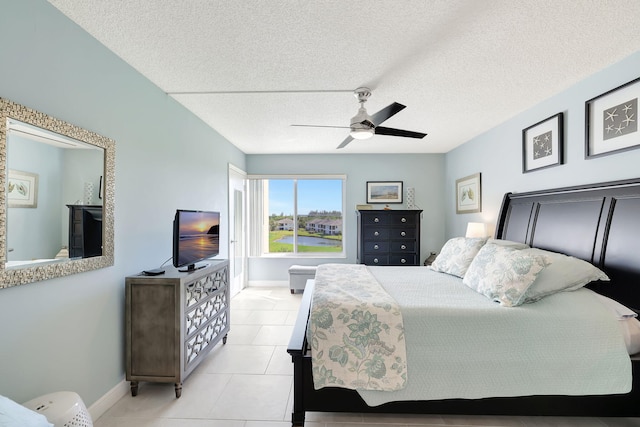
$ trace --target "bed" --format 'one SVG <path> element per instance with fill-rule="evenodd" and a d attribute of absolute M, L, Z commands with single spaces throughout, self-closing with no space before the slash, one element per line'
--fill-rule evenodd
<path fill-rule="evenodd" d="M 628 180 L 523 193 L 508 193 L 504 196 L 494 238 L 524 243 L 531 247 L 564 254 L 587 261 L 606 273 L 611 282 L 595 282 L 586 286 L 596 292 L 611 298 L 630 308 L 640 307 L 640 190 L 640 179 Z M 640 356 L 630 356 L 631 392 L 587 395 L 541 394 L 521 396 L 473 398 L 448 397 L 423 400 L 394 400 L 372 406 L 367 404 L 358 391 L 340 387 L 314 388 L 311 356 L 307 334 L 313 287 L 307 285 L 288 348 L 293 361 L 294 379 L 293 426 L 304 426 L 305 411 L 333 412 L 513 415 L 624 416 L 640 416 Z M 574 293 L 579 296 L 591 291 L 585 290 Z"/>

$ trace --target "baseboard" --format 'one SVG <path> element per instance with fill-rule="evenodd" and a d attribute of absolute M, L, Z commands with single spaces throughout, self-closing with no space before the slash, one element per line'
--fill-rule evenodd
<path fill-rule="evenodd" d="M 99 418 L 119 400 L 129 392 L 130 388 L 127 382 L 124 379 L 95 402 L 88 408 L 87 408 L 94 422 Z"/>
<path fill-rule="evenodd" d="M 248 287 L 287 287 L 290 285 L 289 284 L 288 280 L 282 281 L 268 280 L 264 280 L 266 281 L 248 281 Z"/>

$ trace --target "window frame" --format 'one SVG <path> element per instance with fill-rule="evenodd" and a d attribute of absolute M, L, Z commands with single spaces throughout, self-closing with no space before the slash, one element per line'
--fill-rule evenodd
<path fill-rule="evenodd" d="M 249 241 L 249 257 L 268 258 L 346 258 L 346 241 L 345 237 L 347 232 L 346 215 L 346 204 L 347 174 L 249 174 L 247 178 L 250 184 L 249 189 L 250 220 Z M 270 216 L 268 212 L 268 193 L 255 194 L 254 182 L 268 180 L 279 180 L 294 180 L 293 208 L 294 221 L 297 225 L 298 211 L 298 180 L 342 180 L 342 248 L 341 252 L 297 252 L 297 238 L 294 238 L 294 252 L 268 252 L 268 232 L 264 232 L 268 225 L 268 220 Z M 294 227 L 294 237 L 297 237 L 297 227 Z M 256 203 L 256 196 L 262 200 Z"/>

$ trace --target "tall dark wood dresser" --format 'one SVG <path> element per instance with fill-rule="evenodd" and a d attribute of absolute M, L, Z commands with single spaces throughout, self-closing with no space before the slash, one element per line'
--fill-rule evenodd
<path fill-rule="evenodd" d="M 358 237 L 357 262 L 365 265 L 399 266 L 406 265 L 415 266 L 420 265 L 420 220 L 422 210 L 358 210 Z"/>

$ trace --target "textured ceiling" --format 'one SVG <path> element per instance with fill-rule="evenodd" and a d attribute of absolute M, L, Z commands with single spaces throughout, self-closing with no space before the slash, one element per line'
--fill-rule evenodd
<path fill-rule="evenodd" d="M 636 0 L 503 0 L 482 1 L 474 0 L 331 0 L 321 1 L 289 0 L 250 1 L 176 0 L 52 0 L 48 1 L 176 100 L 246 153 L 444 153 L 640 49 L 640 1 Z M 372 96 L 365 105 L 371 115 L 396 100 L 408 107 L 385 122 L 384 126 L 429 133 L 423 140 L 377 135 L 368 140 L 354 141 L 341 151 L 335 148 L 347 135 L 347 129 L 291 127 L 295 124 L 347 126 L 359 107 L 351 91 L 363 85 L 372 88 Z"/>

